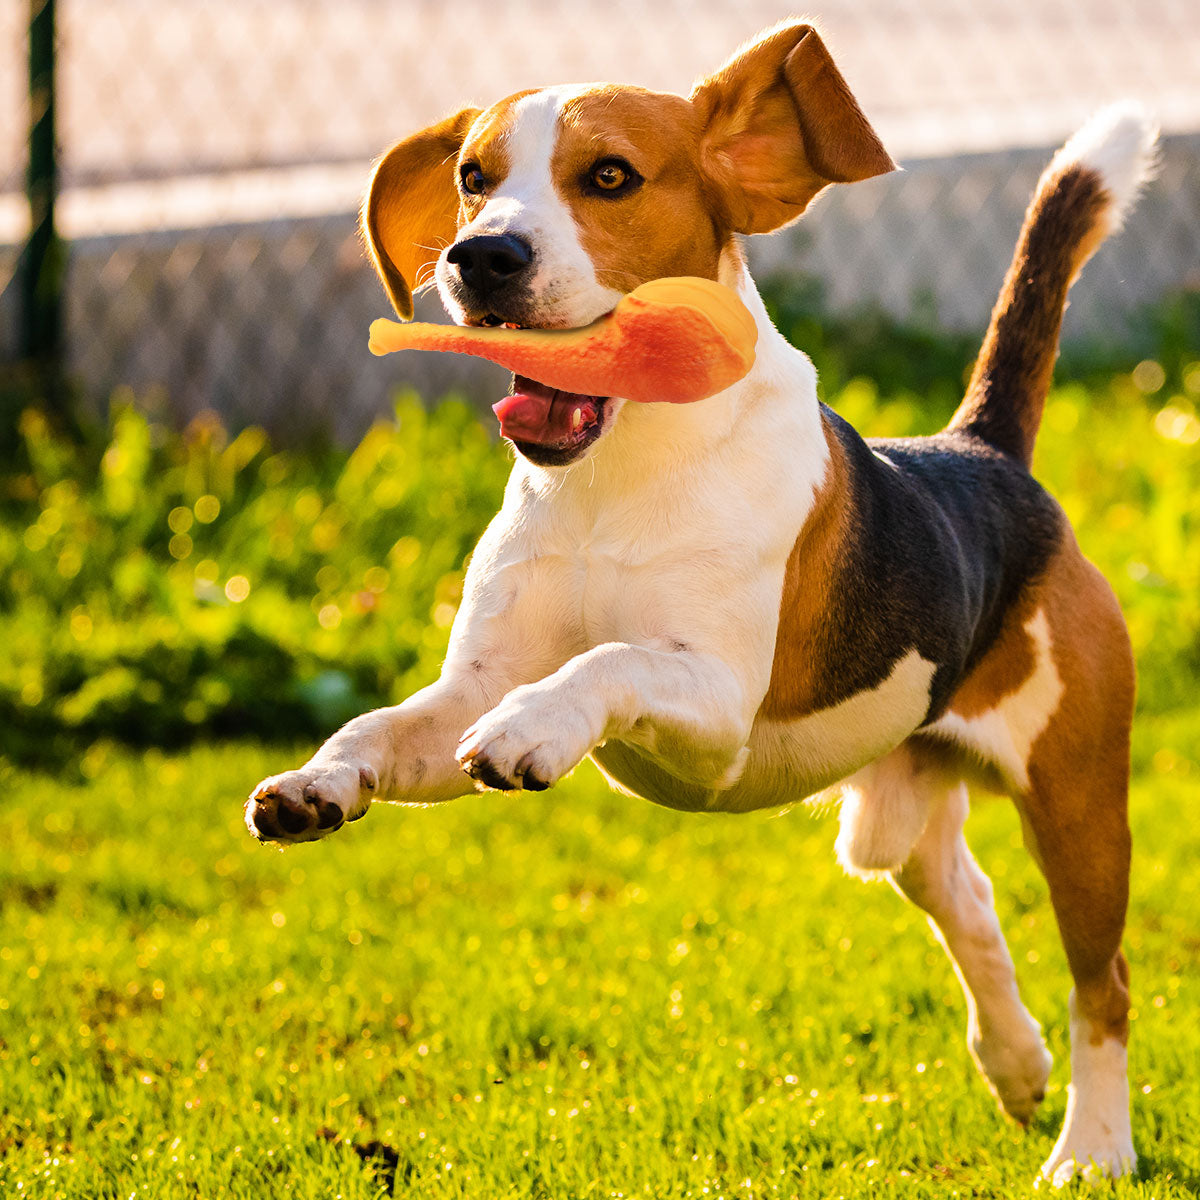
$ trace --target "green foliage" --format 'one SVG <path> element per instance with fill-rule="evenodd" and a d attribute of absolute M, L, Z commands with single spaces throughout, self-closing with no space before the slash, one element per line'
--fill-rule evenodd
<path fill-rule="evenodd" d="M 761 291 L 774 323 L 792 344 L 803 349 L 817 368 L 821 396 L 827 403 L 852 381 L 862 378 L 874 380 L 889 393 L 919 396 L 922 407 L 932 415 L 932 428 L 944 422 L 960 399 L 980 342 L 976 335 L 952 334 L 939 327 L 932 316 L 925 320 L 920 310 L 909 320 L 901 322 L 878 309 L 867 308 L 848 314 L 830 312 L 826 305 L 820 280 L 789 275 L 768 280 Z"/>
<path fill-rule="evenodd" d="M 1066 1101 L 1067 974 L 1045 891 L 1008 805 L 983 805 L 970 819 L 974 851 L 991 877 L 1024 989 L 1058 1062 L 1043 1109 L 1027 1132 L 1004 1122 L 967 1057 L 960 989 L 920 915 L 889 891 L 844 879 L 832 858 L 832 829 L 797 813 L 729 818 L 671 813 L 611 792 L 588 766 L 548 794 L 473 797 L 426 812 L 378 808 L 328 842 L 275 855 L 252 843 L 241 825 L 241 798 L 263 775 L 295 765 L 346 715 L 405 695 L 437 673 L 466 556 L 499 501 L 509 455 L 461 403 L 426 412 L 410 397 L 355 449 L 278 450 L 253 428 L 231 437 L 207 420 L 178 435 L 122 406 L 99 436 L 80 445 L 25 412 L 0 485 L 0 1194 L 55 1197 L 308 1196 L 573 1197 L 1021 1196 L 1053 1141 Z M 1115 1197 L 1181 1200 L 1200 1187 L 1196 1021 L 1197 832 L 1193 820 L 1200 672 L 1200 368 L 1183 308 L 1172 353 L 1053 391 L 1035 467 L 1076 523 L 1082 545 L 1118 588 L 1142 669 L 1132 809 L 1136 858 L 1126 948 L 1134 967 L 1131 1078 L 1141 1175 L 1110 1188 Z M 901 435 L 935 429 L 956 400 L 962 367 L 944 342 L 907 332 L 899 351 L 881 322 L 876 347 L 820 346 L 799 325 L 791 332 L 825 367 L 828 399 L 865 434 Z M 78 768 L 55 776 L 10 766 L 3 757 Z M 246 736 L 295 742 L 287 751 L 246 742 Z M 884 385 L 859 376 L 887 361 Z"/>
<path fill-rule="evenodd" d="M 834 395 L 855 378 L 870 378 L 890 393 L 912 393 L 939 422 L 957 405 L 979 349 L 982 333 L 951 333 L 944 328 L 933 305 L 917 296 L 911 315 L 902 321 L 877 307 L 837 313 L 828 308 L 820 280 L 788 274 L 767 279 L 760 290 L 776 325 L 793 344 L 804 349 L 817 368 L 824 399 Z M 1162 368 L 1166 388 L 1179 390 L 1200 352 L 1200 290 L 1173 294 L 1133 315 L 1123 338 L 1077 338 L 1063 346 L 1056 373 L 1059 383 L 1080 383 L 1103 389 L 1114 374 L 1129 374 L 1140 361 L 1153 361 Z"/>
<path fill-rule="evenodd" d="M 106 736 L 142 745 L 171 745 L 198 735 L 238 734 L 274 737 L 322 733 L 367 706 L 399 699 L 437 671 L 458 596 L 464 559 L 499 500 L 506 472 L 505 456 L 462 403 L 448 403 L 429 414 L 411 396 L 399 405 L 396 424 L 378 424 L 353 451 L 273 451 L 257 428 L 231 438 L 211 420 L 199 421 L 178 436 L 128 406 L 115 408 L 105 437 L 88 446 L 55 436 L 37 411 L 27 409 L 20 423 L 25 470 L 8 477 L 0 524 L 0 749 L 17 759 L 51 761 Z"/>
<path fill-rule="evenodd" d="M 1117 593 L 1130 630 L 1139 672 L 1139 707 L 1142 712 L 1164 713 L 1175 708 L 1194 709 L 1200 690 L 1200 422 L 1197 415 L 1197 396 L 1200 392 L 1200 364 L 1191 365 L 1192 394 L 1160 392 L 1147 407 L 1132 378 L 1119 376 L 1103 392 L 1074 385 L 1054 391 L 1048 403 L 1034 463 L 1035 474 L 1062 503 L 1086 554 L 1101 568 Z"/>
<path fill-rule="evenodd" d="M 400 700 L 436 675 L 460 592 L 464 560 L 501 498 L 510 456 L 466 405 L 452 401 L 428 412 L 411 396 L 351 452 L 334 448 L 277 450 L 253 427 L 231 437 L 209 418 L 175 434 L 127 404 L 115 406 L 106 430 L 83 444 L 54 432 L 34 408 L 24 411 L 0 508 L 0 751 L 23 762 L 61 763 L 106 737 L 142 746 L 174 746 L 198 736 L 318 737 L 364 708 Z M 1144 363 L 1097 384 L 1061 386 L 1051 394 L 1035 469 L 1074 520 L 1083 546 L 1115 585 L 1129 619 L 1141 670 L 1142 709 L 1155 712 L 1190 703 L 1200 680 L 1200 444 L 1200 363 Z M 827 392 L 832 405 L 866 434 L 905 435 L 939 428 L 959 394 L 952 346 L 886 341 L 887 389 L 859 377 Z"/>

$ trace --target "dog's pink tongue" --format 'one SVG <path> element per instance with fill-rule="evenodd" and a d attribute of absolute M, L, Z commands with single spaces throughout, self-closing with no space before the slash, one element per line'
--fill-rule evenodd
<path fill-rule="evenodd" d="M 499 420 L 502 436 L 512 440 L 531 442 L 541 442 L 547 440 L 546 433 L 554 406 L 552 393 L 535 393 L 531 391 L 518 390 L 493 405 L 493 411 Z"/>
<path fill-rule="evenodd" d="M 585 423 L 593 421 L 596 415 L 595 401 L 590 397 L 560 392 L 528 379 L 517 377 L 514 382 L 514 392 L 492 406 L 500 423 L 502 436 L 512 440 L 546 445 L 569 441 Z"/>

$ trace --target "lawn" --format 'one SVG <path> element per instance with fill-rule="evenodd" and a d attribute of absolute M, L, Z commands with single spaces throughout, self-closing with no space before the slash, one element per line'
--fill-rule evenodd
<path fill-rule="evenodd" d="M 1060 1126 L 1066 1099 L 1066 971 L 1042 881 L 1024 851 L 1011 805 L 980 796 L 967 833 L 995 888 L 1028 1005 L 1044 1026 L 1057 1062 L 1044 1106 L 1028 1131 L 1004 1121 L 969 1061 L 959 985 L 920 915 L 885 886 L 847 880 L 833 861 L 834 818 L 802 809 L 740 817 L 675 814 L 610 792 L 589 766 L 547 794 L 473 797 L 429 811 L 379 807 L 326 843 L 279 852 L 253 844 L 241 824 L 241 799 L 262 775 L 300 763 L 334 700 L 405 688 L 437 662 L 469 538 L 502 479 L 502 455 L 460 415 L 432 420 L 414 413 L 320 473 L 257 442 L 181 448 L 119 416 L 94 492 L 43 436 L 9 494 L 0 533 L 0 621 L 11 655 L 0 671 L 0 712 L 13 731 L 0 782 L 0 1195 L 51 1197 L 529 1197 L 1022 1196 Z M 1105 389 L 1060 388 L 1050 402 L 1037 464 L 1121 593 L 1143 670 L 1133 797 L 1135 870 L 1126 948 L 1134 973 L 1131 1069 L 1140 1175 L 1111 1189 L 1113 1196 L 1190 1197 L 1200 1191 L 1200 1021 L 1200 824 L 1194 818 L 1200 759 L 1197 415 L 1200 367 L 1147 401 L 1127 376 Z M 848 385 L 836 405 L 860 425 L 891 434 L 924 422 L 911 401 Z M 290 730 L 307 721 L 304 744 L 266 745 L 276 687 Z M 458 447 L 485 461 L 454 508 Z M 47 742 L 67 750 L 57 766 L 35 752 Z M 226 738 L 240 723 L 261 740 Z"/>
<path fill-rule="evenodd" d="M 1066 973 L 1042 883 L 1021 847 L 1015 814 L 1004 800 L 977 804 L 969 834 L 996 892 L 1029 1006 L 1043 1022 L 1057 1063 L 1045 1105 L 1028 1132 L 1005 1122 L 974 1072 L 963 1044 L 964 1007 L 949 965 L 918 914 L 885 887 L 845 879 L 833 861 L 834 820 L 801 810 L 739 818 L 677 815 L 610 792 L 589 767 L 547 795 L 485 796 L 430 810 L 377 809 L 327 843 L 279 852 L 254 845 L 241 827 L 240 796 L 263 774 L 294 761 L 297 752 L 229 744 L 174 755 L 109 752 L 86 765 L 94 779 L 65 786 L 12 769 L 3 775 L 0 1045 L 0 1190 L 4 1195 L 102 1197 L 412 1195 L 445 1197 L 1022 1195 L 1053 1139 L 1065 1105 Z M 1117 1196 L 1193 1197 L 1200 1180 L 1197 994 L 1200 830 L 1193 816 L 1200 721 L 1155 721 L 1140 734 L 1157 752 L 1134 789 L 1137 856 L 1127 948 L 1136 975 L 1131 1074 L 1142 1179 L 1117 1186 Z"/>

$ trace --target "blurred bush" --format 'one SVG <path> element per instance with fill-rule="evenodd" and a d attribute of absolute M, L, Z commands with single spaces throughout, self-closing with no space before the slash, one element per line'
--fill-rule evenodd
<path fill-rule="evenodd" d="M 0 521 L 0 752 L 26 762 L 59 762 L 101 737 L 143 745 L 173 745 L 200 735 L 320 736 L 365 707 L 401 698 L 437 673 L 460 592 L 464 559 L 500 501 L 509 461 L 464 403 L 446 402 L 430 413 L 411 396 L 398 403 L 395 422 L 377 425 L 352 452 L 332 447 L 277 451 L 252 427 L 231 438 L 213 419 L 199 420 L 181 434 L 154 423 L 128 403 L 115 403 L 108 426 L 84 444 L 54 434 L 36 408 L 21 415 L 16 469 L 4 477 Z"/>
<path fill-rule="evenodd" d="M 774 322 L 793 345 L 803 348 L 817 367 L 823 400 L 835 395 L 851 380 L 864 377 L 876 380 L 885 391 L 916 394 L 933 421 L 940 424 L 957 405 L 980 345 L 980 334 L 947 331 L 939 318 L 932 298 L 913 297 L 911 316 L 902 322 L 881 309 L 866 307 L 851 312 L 831 309 L 819 278 L 791 274 L 768 278 L 760 290 Z M 1183 388 L 1185 375 L 1200 353 L 1200 290 L 1183 290 L 1130 315 L 1123 337 L 1118 339 L 1076 338 L 1062 346 L 1055 373 L 1058 383 L 1077 382 L 1104 389 L 1113 375 L 1130 372 L 1138 362 L 1150 360 L 1162 367 L 1166 389 Z"/>
<path fill-rule="evenodd" d="M 106 425 L 80 440 L 55 433 L 31 404 L 17 422 L 0 487 L 0 753 L 29 763 L 61 764 L 101 740 L 170 747 L 202 735 L 314 740 L 365 708 L 398 700 L 436 676 L 458 600 L 465 558 L 499 503 L 511 456 L 465 403 L 450 400 L 428 412 L 413 395 L 400 399 L 394 421 L 375 426 L 352 452 L 330 445 L 279 450 L 255 427 L 230 436 L 214 419 L 200 419 L 181 433 L 156 423 L 119 395 Z M 1160 354 L 1115 373 L 1057 387 L 1049 400 L 1035 470 L 1075 521 L 1082 545 L 1114 584 L 1130 621 L 1140 665 L 1142 709 L 1158 712 L 1195 703 L 1200 667 L 1200 367 L 1189 332 L 1200 305 L 1184 305 L 1160 318 Z M 773 297 L 776 318 L 798 345 L 813 346 L 828 401 L 864 433 L 894 436 L 933 431 L 956 403 L 973 347 L 925 332 L 862 319 L 851 330 L 829 331 L 795 293 Z"/>

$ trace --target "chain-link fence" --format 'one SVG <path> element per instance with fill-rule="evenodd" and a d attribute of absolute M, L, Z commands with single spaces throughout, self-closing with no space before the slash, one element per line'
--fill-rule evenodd
<path fill-rule="evenodd" d="M 787 13 L 763 0 L 659 0 L 221 0 L 58 0 L 59 54 L 60 230 L 71 242 L 64 311 L 68 369 L 99 397 L 118 384 L 160 390 L 181 417 L 211 406 L 230 418 L 286 426 L 328 422 L 348 437 L 384 406 L 407 370 L 430 395 L 449 386 L 475 387 L 479 368 L 459 360 L 372 360 L 365 350 L 365 327 L 388 307 L 361 254 L 353 218 L 370 160 L 392 141 L 468 101 L 486 104 L 520 88 L 570 80 L 609 79 L 677 91 L 720 64 L 740 42 Z M 1200 8 L 1191 0 L 912 0 L 829 0 L 820 7 L 823 31 L 859 100 L 906 173 L 832 191 L 791 234 L 756 241 L 759 266 L 818 275 L 838 308 L 873 300 L 902 315 L 917 295 L 934 299 L 940 321 L 958 328 L 983 327 L 1035 176 L 1050 149 L 1103 103 L 1131 95 L 1156 111 L 1165 132 L 1164 171 L 1121 239 L 1105 247 L 1076 296 L 1066 329 L 1119 335 L 1129 312 L 1177 287 L 1200 287 Z M 21 192 L 29 111 L 23 80 L 29 4 L 0 4 L 0 286 L 10 282 L 29 219 Z M 0 354 L 15 354 L 14 287 L 7 286 L 0 309 Z"/>

